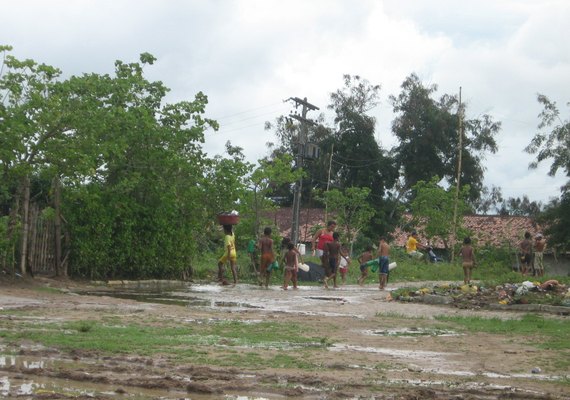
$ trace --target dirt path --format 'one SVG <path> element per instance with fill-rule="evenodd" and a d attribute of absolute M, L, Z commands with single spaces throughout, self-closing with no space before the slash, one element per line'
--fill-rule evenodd
<path fill-rule="evenodd" d="M 296 368 L 290 365 L 255 368 L 187 360 L 181 363 L 166 355 L 150 357 L 138 354 L 103 355 L 88 351 L 67 352 L 23 340 L 13 344 L 0 338 L 0 377 L 0 396 L 26 398 L 116 398 L 209 399 L 222 397 L 243 399 L 260 398 L 274 399 L 293 396 L 310 399 L 359 398 L 398 399 L 569 399 L 568 371 L 559 369 L 556 360 L 570 355 L 536 348 L 531 337 L 517 337 L 465 332 L 458 329 L 442 328 L 441 322 L 433 319 L 439 315 L 496 317 L 500 319 L 521 318 L 521 313 L 482 311 L 388 301 L 389 291 L 379 291 L 376 286 L 347 286 L 333 291 L 306 285 L 299 290 L 283 291 L 276 287 L 266 290 L 253 286 L 222 287 L 210 284 L 200 284 L 174 290 L 161 300 L 179 304 L 163 304 L 111 297 L 111 289 L 50 280 L 37 280 L 32 283 L 0 286 L 0 327 L 52 322 L 119 319 L 140 324 L 185 324 L 189 327 L 214 321 L 236 321 L 253 324 L 263 321 L 299 325 L 317 337 L 326 338 L 327 346 L 314 351 L 297 347 L 281 348 L 239 346 L 225 339 L 199 347 L 212 360 L 220 360 L 230 352 L 235 356 L 261 356 L 267 358 L 291 355 L 305 360 L 311 367 Z M 37 285 L 54 287 L 65 292 L 39 290 Z"/>

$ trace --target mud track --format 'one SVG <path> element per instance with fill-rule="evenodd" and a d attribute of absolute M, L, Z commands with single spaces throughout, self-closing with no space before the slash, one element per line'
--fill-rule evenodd
<path fill-rule="evenodd" d="M 570 355 L 534 346 L 540 337 L 517 337 L 467 332 L 442 326 L 434 317 L 440 315 L 496 317 L 502 319 L 520 318 L 522 313 L 460 309 L 447 306 L 400 303 L 387 300 L 389 291 L 379 291 L 375 285 L 360 287 L 350 285 L 333 291 L 306 285 L 297 290 L 283 291 L 276 287 L 265 290 L 246 284 L 230 287 L 203 284 L 174 289 L 161 299 L 176 299 L 169 304 L 113 297 L 124 288 L 99 287 L 47 279 L 0 284 L 0 327 L 56 322 L 118 319 L 143 325 L 206 324 L 212 321 L 238 321 L 254 324 L 260 321 L 300 325 L 317 337 L 326 338 L 326 346 L 312 351 L 293 346 L 286 348 L 269 346 L 258 348 L 236 345 L 226 338 L 199 347 L 212 361 L 230 352 L 244 356 L 253 352 L 269 358 L 284 354 L 297 356 L 309 363 L 310 368 L 282 365 L 261 368 L 179 359 L 169 354 L 106 354 L 94 351 L 67 351 L 26 340 L 15 342 L 0 338 L 0 398 L 68 398 L 113 399 L 119 398 L 204 399 L 230 398 L 241 399 L 295 397 L 305 399 L 342 399 L 349 398 L 404 399 L 569 399 L 568 371 L 559 369 L 557 361 Z M 568 317 L 551 315 L 546 317 L 564 319 Z M 398 284 L 389 284 L 389 290 L 396 288 Z M 57 290 L 44 290 L 46 286 Z"/>

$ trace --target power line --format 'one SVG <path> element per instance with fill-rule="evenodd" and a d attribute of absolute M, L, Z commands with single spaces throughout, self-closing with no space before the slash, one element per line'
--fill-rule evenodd
<path fill-rule="evenodd" d="M 249 109 L 231 114 L 226 115 L 215 118 L 216 120 L 221 119 L 229 118 L 234 116 L 244 114 L 250 112 L 255 111 L 266 108 L 273 107 L 277 105 L 283 105 L 282 101 L 277 103 L 274 103 L 267 105 Z"/>

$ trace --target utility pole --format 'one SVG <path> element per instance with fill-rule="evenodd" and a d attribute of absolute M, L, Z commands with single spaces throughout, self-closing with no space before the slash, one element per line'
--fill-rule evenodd
<path fill-rule="evenodd" d="M 332 166 L 332 162 L 334 150 L 334 143 L 333 141 L 331 148 L 331 152 L 329 162 L 328 175 L 327 179 L 326 192 L 330 191 L 329 190 L 330 182 L 330 178 Z M 324 222 L 326 223 L 328 220 L 328 202 L 325 202 L 325 213 Z"/>
<path fill-rule="evenodd" d="M 290 114 L 290 117 L 299 121 L 300 123 L 300 129 L 297 144 L 297 150 L 295 166 L 298 169 L 303 167 L 307 142 L 309 124 L 315 124 L 314 122 L 306 118 L 308 110 L 319 110 L 319 108 L 309 103 L 306 97 L 302 99 L 295 97 L 287 99 L 295 103 L 295 109 L 302 105 L 301 114 L 300 116 L 296 111 L 294 114 Z M 302 177 L 295 183 L 294 192 L 291 239 L 296 246 L 299 239 L 299 220 L 302 186 Z"/>
<path fill-rule="evenodd" d="M 459 91 L 459 101 L 458 112 L 459 116 L 458 129 L 458 159 L 457 170 L 456 189 L 454 206 L 453 223 L 452 246 L 451 261 L 455 260 L 454 259 L 454 246 L 457 240 L 456 236 L 457 234 L 457 217 L 458 205 L 460 189 L 460 181 L 462 165 L 462 144 L 463 134 L 462 130 L 463 114 L 463 109 L 461 97 L 461 92 L 462 88 L 460 86 Z"/>

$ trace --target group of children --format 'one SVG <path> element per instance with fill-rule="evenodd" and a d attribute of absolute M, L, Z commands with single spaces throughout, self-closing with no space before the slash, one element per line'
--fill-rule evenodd
<path fill-rule="evenodd" d="M 313 241 L 313 254 L 319 257 L 325 273 L 323 281 L 325 288 L 329 288 L 329 283 L 332 279 L 334 289 L 337 288 L 337 272 L 339 273 L 344 284 L 347 270 L 350 260 L 345 248 L 341 246 L 338 232 L 334 232 L 337 223 L 329 220 L 327 227 L 317 232 Z M 376 263 L 379 270 L 379 289 L 383 290 L 386 286 L 389 274 L 389 263 L 390 247 L 385 237 L 381 237 L 376 255 L 374 255 L 372 245 L 368 246 L 358 258 L 361 274 L 358 280 L 358 285 L 363 285 L 368 275 L 368 269 Z M 524 276 L 529 271 L 534 249 L 534 258 L 535 262 L 534 271 L 537 276 L 544 276 L 544 266 L 542 261 L 545 242 L 542 235 L 538 234 L 533 246 L 530 233 L 526 231 L 525 238 L 520 244 L 521 258 L 521 271 Z M 263 236 L 254 244 L 260 253 L 260 259 L 259 282 L 260 286 L 268 287 L 272 268 L 275 264 L 276 258 L 271 227 L 265 227 Z M 289 283 L 293 284 L 293 289 L 297 289 L 299 264 L 303 264 L 302 255 L 289 238 L 285 238 L 281 245 L 281 262 L 284 267 L 284 280 L 282 288 L 288 291 Z M 218 262 L 218 278 L 220 283 L 226 285 L 224 266 L 229 261 L 233 278 L 233 284 L 237 284 L 236 254 L 235 239 L 231 225 L 224 225 L 224 244 L 225 252 Z M 470 284 L 473 269 L 476 267 L 475 254 L 470 238 L 466 237 L 460 250 L 465 284 Z"/>
<path fill-rule="evenodd" d="M 315 253 L 320 259 L 325 272 L 323 282 L 325 288 L 329 288 L 330 280 L 333 284 L 333 288 L 337 288 L 337 274 L 339 274 L 344 284 L 350 260 L 347 250 L 340 243 L 340 237 L 337 232 L 333 232 L 337 224 L 333 221 L 329 221 L 326 232 L 322 232 L 316 236 L 322 238 Z M 276 256 L 271 227 L 266 227 L 262 237 L 254 244 L 255 250 L 259 251 L 259 285 L 268 288 L 272 268 L 275 264 Z M 281 247 L 281 263 L 284 269 L 284 279 L 282 288 L 287 291 L 291 282 L 293 289 L 298 289 L 298 275 L 299 265 L 304 263 L 300 252 L 289 238 L 284 238 Z M 229 261 L 233 279 L 233 284 L 237 284 L 237 278 L 235 237 L 231 225 L 224 225 L 224 253 L 218 261 L 218 280 L 223 285 L 230 284 L 225 278 L 225 266 Z M 381 238 L 378 252 L 379 276 L 380 289 L 384 289 L 389 271 L 389 254 L 390 248 L 385 238 Z M 357 258 L 360 264 L 361 276 L 358 280 L 359 285 L 363 284 L 368 275 L 369 262 L 375 258 L 372 254 L 372 247 L 370 246 Z M 330 234 L 330 238 L 326 237 Z"/>
<path fill-rule="evenodd" d="M 524 277 L 529 273 L 535 276 L 544 277 L 544 265 L 543 258 L 546 242 L 542 234 L 538 233 L 535 237 L 534 244 L 531 239 L 531 235 L 529 231 L 525 232 L 524 238 L 519 245 L 520 257 L 520 271 Z"/>

